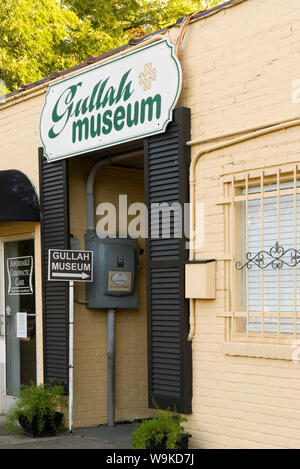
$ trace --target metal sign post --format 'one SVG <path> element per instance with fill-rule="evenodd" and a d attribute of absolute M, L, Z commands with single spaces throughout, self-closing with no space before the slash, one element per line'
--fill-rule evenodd
<path fill-rule="evenodd" d="M 58 250 L 49 249 L 48 254 L 48 281 L 69 281 L 69 433 L 72 433 L 73 421 L 73 382 L 74 360 L 74 281 L 89 282 L 93 282 L 93 251 Z"/>
<path fill-rule="evenodd" d="M 74 281 L 69 281 L 69 433 L 72 433 L 73 421 L 73 378 L 74 362 L 73 358 L 74 332 Z"/>

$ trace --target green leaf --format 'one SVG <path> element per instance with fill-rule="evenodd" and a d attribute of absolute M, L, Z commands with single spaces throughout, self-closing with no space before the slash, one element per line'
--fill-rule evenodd
<path fill-rule="evenodd" d="M 10 91 L 16 90 L 21 83 L 31 83 L 48 76 L 54 71 L 66 69 L 86 60 L 88 56 L 101 54 L 128 42 L 132 36 L 142 36 L 176 22 L 179 17 L 184 16 L 196 10 L 214 6 L 224 0 L 206 0 L 201 1 L 187 0 L 33 0 L 2 0 L 0 4 L 0 80 L 3 80 Z"/>

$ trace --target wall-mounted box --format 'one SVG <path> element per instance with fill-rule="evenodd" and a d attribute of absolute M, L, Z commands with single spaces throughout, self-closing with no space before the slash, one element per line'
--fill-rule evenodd
<path fill-rule="evenodd" d="M 93 251 L 94 256 L 93 269 L 93 282 L 86 283 L 86 291 L 87 307 L 97 309 L 134 309 L 138 308 L 137 262 L 137 240 L 129 238 L 110 238 L 100 239 L 94 231 L 88 231 L 85 236 L 85 246 L 87 250 Z"/>
<path fill-rule="evenodd" d="M 216 299 L 216 260 L 202 260 L 200 261 L 191 261 L 186 263 L 185 282 L 185 297 L 188 299 Z"/>

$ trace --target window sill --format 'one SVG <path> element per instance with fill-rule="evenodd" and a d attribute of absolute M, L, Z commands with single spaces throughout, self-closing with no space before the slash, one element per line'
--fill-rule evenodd
<path fill-rule="evenodd" d="M 295 361 L 300 361 L 300 354 L 298 351 L 300 348 L 300 346 L 271 344 L 248 343 L 236 342 L 226 342 L 222 344 L 222 351 L 225 355 L 236 356 L 249 357 L 271 359 L 286 360 L 293 361 L 293 353 L 295 353 Z"/>

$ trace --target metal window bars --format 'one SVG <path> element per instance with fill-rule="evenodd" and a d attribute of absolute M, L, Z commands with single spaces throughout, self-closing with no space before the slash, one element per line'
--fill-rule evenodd
<path fill-rule="evenodd" d="M 298 165 L 285 168 L 224 177 L 224 207 L 226 235 L 225 250 L 230 253 L 225 271 L 225 290 L 227 294 L 226 307 L 227 311 L 226 330 L 227 340 L 238 340 L 242 337 L 254 342 L 259 337 L 264 341 L 289 343 L 297 338 L 300 332 L 300 297 L 297 291 L 298 265 L 300 269 L 300 251 L 297 244 L 297 235 L 300 242 L 300 183 Z M 248 249 L 250 236 L 253 241 L 253 230 L 249 233 L 249 214 L 252 209 L 252 221 L 256 220 L 257 250 Z M 253 325 L 255 321 L 261 325 L 255 329 Z M 253 278 L 253 270 L 257 271 Z"/>

